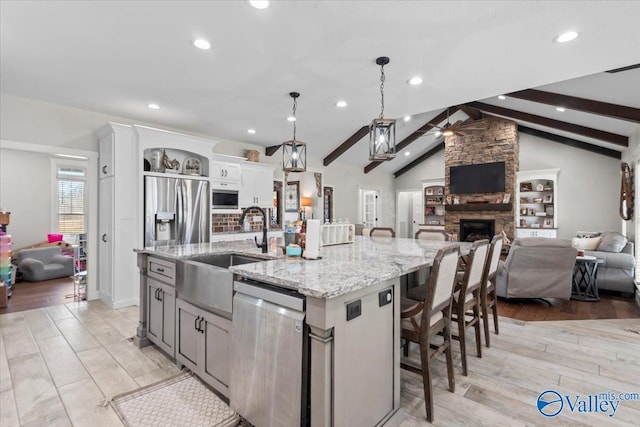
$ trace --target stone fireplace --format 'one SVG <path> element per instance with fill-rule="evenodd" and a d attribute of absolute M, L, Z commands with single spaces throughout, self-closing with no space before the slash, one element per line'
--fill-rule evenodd
<path fill-rule="evenodd" d="M 491 240 L 495 233 L 495 220 L 464 219 L 460 219 L 460 223 L 459 240 L 463 242 L 473 242 L 477 240 L 487 239 Z"/>
<path fill-rule="evenodd" d="M 488 116 L 481 120 L 488 126 L 485 130 L 471 132 L 463 136 L 457 135 L 445 138 L 445 197 L 453 203 L 454 197 L 458 199 L 458 205 L 445 205 L 445 232 L 456 236 L 456 240 L 462 240 L 462 220 L 480 222 L 493 221 L 493 229 L 489 230 L 489 238 L 498 233 L 504 231 L 509 238 L 513 238 L 515 233 L 515 224 L 514 205 L 516 177 L 516 172 L 519 168 L 519 148 L 517 126 L 515 122 L 501 118 Z M 450 167 L 455 166 L 479 164 L 505 161 L 505 193 L 479 193 L 454 195 L 450 194 Z M 502 203 L 506 194 L 510 196 L 509 203 Z"/>

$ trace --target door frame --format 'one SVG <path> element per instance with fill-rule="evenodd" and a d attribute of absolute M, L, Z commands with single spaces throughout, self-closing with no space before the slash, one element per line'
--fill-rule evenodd
<path fill-rule="evenodd" d="M 423 189 L 419 188 L 408 188 L 396 190 L 396 204 L 395 227 L 396 233 L 400 233 L 400 223 L 401 219 L 399 215 L 400 205 L 400 197 L 401 193 L 419 193 L 421 201 L 421 208 L 424 203 L 424 199 L 422 196 Z M 413 238 L 413 234 L 410 228 L 408 238 Z M 411 211 L 413 208 L 413 196 L 411 199 Z M 413 214 L 410 220 L 413 221 Z M 407 225 L 412 226 L 412 222 Z M 421 210 L 423 211 L 423 207 Z"/>
<path fill-rule="evenodd" d="M 14 141 L 6 140 L 0 140 L 0 149 L 6 149 L 46 154 L 53 158 L 58 158 L 63 159 L 63 156 L 74 156 L 83 158 L 82 160 L 87 162 L 87 170 L 86 183 L 87 189 L 86 230 L 88 238 L 87 245 L 87 300 L 93 300 L 98 298 L 97 286 L 98 242 L 98 152 L 78 149 L 73 149 L 57 146 L 52 146 Z M 43 185 L 51 185 L 49 182 Z"/>
<path fill-rule="evenodd" d="M 382 189 L 379 187 L 373 187 L 363 186 L 357 185 L 358 193 L 358 223 L 362 223 L 364 226 L 363 217 L 363 197 L 364 191 L 377 191 L 378 201 L 376 204 L 376 217 L 374 226 L 379 226 L 383 223 L 382 218 L 381 199 L 382 201 Z"/>

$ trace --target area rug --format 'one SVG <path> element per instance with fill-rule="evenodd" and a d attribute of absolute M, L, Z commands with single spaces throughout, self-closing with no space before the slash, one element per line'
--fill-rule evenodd
<path fill-rule="evenodd" d="M 160 382 L 129 392 L 118 395 L 111 399 L 110 404 L 125 425 L 131 427 L 159 426 L 220 427 L 230 427 L 237 426 L 240 422 L 240 417 L 223 401 L 208 388 L 193 374 L 189 372 L 184 372 Z"/>

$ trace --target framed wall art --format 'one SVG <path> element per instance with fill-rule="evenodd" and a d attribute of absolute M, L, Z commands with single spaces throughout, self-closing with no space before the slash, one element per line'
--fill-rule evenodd
<path fill-rule="evenodd" d="M 333 221 L 334 217 L 334 208 L 333 210 L 334 202 L 334 188 L 330 186 L 324 186 L 323 189 L 324 218 L 324 220 L 329 222 Z"/>
<path fill-rule="evenodd" d="M 286 183 L 285 192 L 285 201 L 284 199 L 285 212 L 298 212 L 300 207 L 299 185 L 299 181 L 291 181 Z"/>

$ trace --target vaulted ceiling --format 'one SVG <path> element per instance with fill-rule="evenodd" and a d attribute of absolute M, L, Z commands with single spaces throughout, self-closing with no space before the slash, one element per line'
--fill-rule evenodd
<path fill-rule="evenodd" d="M 638 130 L 638 122 L 585 111 L 569 104 L 561 114 L 552 105 L 516 92 L 533 89 L 640 109 L 640 69 L 607 74 L 603 71 L 640 63 L 640 25 L 640 2 L 480 2 L 372 1 L 368 2 L 274 1 L 267 10 L 255 10 L 246 1 L 189 2 L 159 1 L 104 2 L 59 2 L 1 1 L 0 6 L 0 92 L 153 123 L 173 129 L 258 144 L 268 148 L 292 137 L 292 125 L 286 121 L 292 107 L 288 92 L 299 91 L 297 136 L 307 142 L 310 155 L 323 159 L 350 139 L 359 141 L 335 160 L 365 167 L 369 166 L 367 145 L 362 128 L 380 112 L 379 71 L 374 58 L 385 55 L 392 59 L 385 69 L 385 117 L 399 119 L 398 140 L 407 144 L 397 158 L 375 169 L 395 172 L 437 146 L 436 137 L 413 134 L 450 106 L 462 106 L 450 120 L 467 119 L 468 106 L 477 107 L 486 114 L 505 115 L 507 110 L 538 116 L 628 137 Z M 580 135 L 572 128 L 560 130 L 519 117 L 518 123 L 620 152 L 621 144 L 606 141 L 602 134 Z M 566 45 L 551 42 L 555 36 L 568 29 L 580 32 L 580 37 Z M 196 38 L 207 38 L 213 47 L 207 51 L 195 49 L 190 43 Z M 406 81 L 417 74 L 425 80 L 420 86 L 409 86 Z M 146 108 L 149 102 L 161 105 L 159 111 Z M 347 108 L 336 108 L 337 100 L 346 100 Z M 500 101 L 496 95 L 514 93 Z"/>

